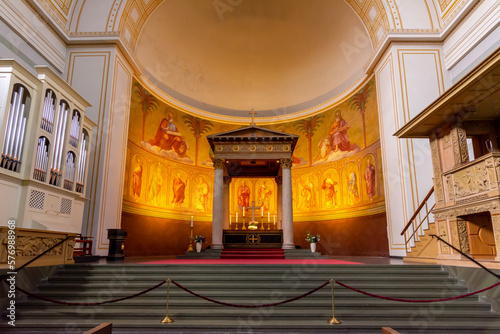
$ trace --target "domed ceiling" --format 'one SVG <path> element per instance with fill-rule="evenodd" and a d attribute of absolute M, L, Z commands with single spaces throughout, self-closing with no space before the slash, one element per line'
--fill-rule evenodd
<path fill-rule="evenodd" d="M 188 0 L 165 0 L 149 17 L 140 34 L 135 53 L 142 67 L 145 78 L 175 100 L 178 105 L 212 113 L 247 118 L 249 110 L 255 109 L 260 117 L 269 117 L 298 112 L 330 103 L 338 95 L 353 87 L 364 75 L 364 68 L 372 52 L 370 39 L 360 19 L 350 6 L 343 1 L 319 0 L 262 0 L 240 1 Z"/>

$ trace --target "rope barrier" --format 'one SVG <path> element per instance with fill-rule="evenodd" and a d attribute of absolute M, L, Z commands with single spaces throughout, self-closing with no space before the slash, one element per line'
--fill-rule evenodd
<path fill-rule="evenodd" d="M 226 306 L 242 308 L 260 308 L 276 306 L 280 305 L 300 299 L 305 297 L 319 290 L 324 287 L 330 283 L 330 281 L 327 281 L 319 286 L 302 295 L 286 300 L 275 303 L 255 305 L 244 305 L 228 303 L 216 300 L 206 297 L 194 292 L 178 283 L 172 280 L 171 282 L 183 290 L 195 296 L 208 301 L 218 304 Z"/>
<path fill-rule="evenodd" d="M 16 286 L 16 290 L 26 294 L 31 297 L 32 297 L 49 302 L 59 304 L 75 306 L 91 306 L 112 303 L 124 300 L 133 298 L 139 296 L 155 289 L 168 282 L 165 280 L 156 285 L 136 294 L 120 298 L 101 302 L 89 303 L 76 303 L 60 301 L 41 296 L 35 294 Z"/>
<path fill-rule="evenodd" d="M 362 294 L 372 297 L 381 299 L 401 302 L 416 303 L 427 303 L 440 302 L 454 300 L 463 298 L 471 296 L 491 289 L 495 287 L 500 286 L 500 282 L 483 289 L 473 292 L 464 295 L 446 298 L 436 299 L 420 300 L 416 300 L 396 298 L 382 296 L 374 294 L 361 290 L 352 287 L 340 282 L 336 281 L 334 282 L 338 284 L 343 287 Z"/>
<path fill-rule="evenodd" d="M 497 278 L 500 279 L 500 275 L 496 274 L 474 259 L 467 254 L 456 248 L 456 247 L 449 243 L 445 240 L 438 236 L 433 234 L 429 235 L 433 238 L 437 238 L 440 241 L 444 243 L 467 258 L 468 259 L 473 262 L 477 265 L 481 267 L 481 268 Z"/>

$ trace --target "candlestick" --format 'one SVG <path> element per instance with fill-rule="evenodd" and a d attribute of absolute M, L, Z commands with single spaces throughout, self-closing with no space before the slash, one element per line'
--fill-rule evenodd
<path fill-rule="evenodd" d="M 185 252 L 194 252 L 193 245 L 193 229 L 191 226 L 190 233 L 190 242 L 188 248 L 189 249 Z"/>
<path fill-rule="evenodd" d="M 193 228 L 193 216 L 191 216 L 191 228 Z"/>
<path fill-rule="evenodd" d="M 261 219 L 263 217 L 264 209 L 263 205 L 261 208 Z"/>
<path fill-rule="evenodd" d="M 238 212 L 236 212 L 236 223 L 238 223 Z"/>
<path fill-rule="evenodd" d="M 245 207 L 243 207 L 243 217 L 245 217 Z"/>

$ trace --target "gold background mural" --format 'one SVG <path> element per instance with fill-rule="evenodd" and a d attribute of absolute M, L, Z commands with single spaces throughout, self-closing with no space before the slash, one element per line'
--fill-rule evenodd
<path fill-rule="evenodd" d="M 329 220 L 369 215 L 384 212 L 385 208 L 375 84 L 372 78 L 359 90 L 343 102 L 313 116 L 282 123 L 259 125 L 270 129 L 300 135 L 293 157 L 292 177 L 294 221 Z M 210 148 L 205 136 L 239 128 L 247 125 L 222 123 L 188 114 L 172 107 L 145 89 L 138 81 L 134 81 L 131 106 L 128 142 L 127 169 L 123 211 L 150 216 L 185 220 L 193 216 L 195 220 L 210 221 L 212 213 L 213 172 Z M 277 184 L 273 178 L 233 178 L 230 187 L 230 211 L 232 215 L 241 210 L 242 197 L 239 190 L 244 181 L 250 192 L 247 200 L 265 208 L 265 215 L 277 215 Z"/>

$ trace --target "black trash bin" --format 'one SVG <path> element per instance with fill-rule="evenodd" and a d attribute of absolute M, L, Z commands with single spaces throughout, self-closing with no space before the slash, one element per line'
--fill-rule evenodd
<path fill-rule="evenodd" d="M 127 236 L 127 231 L 123 229 L 108 229 L 108 233 L 109 245 L 108 255 L 106 259 L 109 261 L 124 260 L 124 242 Z"/>

